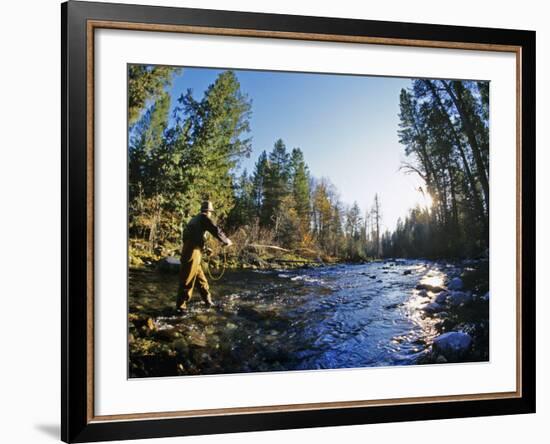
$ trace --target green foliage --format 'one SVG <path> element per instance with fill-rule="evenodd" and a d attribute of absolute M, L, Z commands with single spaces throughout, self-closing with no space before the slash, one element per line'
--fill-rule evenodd
<path fill-rule="evenodd" d="M 242 157 L 249 155 L 251 148 L 249 138 L 242 137 L 249 132 L 249 121 L 251 106 L 249 100 L 240 90 L 240 85 L 234 73 L 230 71 L 226 71 L 219 75 L 215 83 L 209 86 L 202 100 L 197 101 L 190 90 L 179 98 L 179 106 L 176 110 L 176 118 L 179 123 L 171 136 L 174 152 L 179 153 L 175 181 L 173 201 L 178 203 L 176 210 L 187 218 L 198 212 L 201 200 L 208 198 L 213 201 L 218 217 L 224 218 L 233 206 L 233 179 L 232 172 Z"/>
<path fill-rule="evenodd" d="M 201 201 L 209 197 L 216 207 L 218 216 L 222 218 L 228 214 L 234 203 L 232 171 L 242 157 L 250 153 L 250 140 L 242 136 L 249 131 L 250 102 L 241 91 L 239 83 L 233 72 L 226 71 L 208 88 L 201 100 L 196 100 L 190 91 L 180 97 L 175 112 L 175 126 L 168 127 L 169 96 L 166 92 L 159 94 L 157 100 L 144 112 L 142 117 L 132 130 L 129 158 L 130 190 L 130 236 L 147 240 L 151 251 L 179 241 L 182 223 L 198 211 Z"/>
<path fill-rule="evenodd" d="M 423 79 L 413 81 L 412 89 L 400 91 L 400 119 L 399 140 L 405 147 L 405 153 L 413 160 L 403 165 L 405 171 L 419 175 L 425 183 L 425 189 L 419 190 L 432 198 L 433 202 L 430 208 L 414 208 L 392 235 L 386 234 L 383 240 L 384 250 L 392 256 L 469 256 L 483 253 L 488 246 L 489 170 L 489 83 L 484 82 L 431 80 Z"/>
<path fill-rule="evenodd" d="M 231 71 L 223 71 L 199 98 L 189 90 L 180 96 L 173 112 L 168 89 L 174 72 L 173 68 L 131 65 L 129 69 L 129 211 L 130 259 L 134 266 L 152 262 L 179 249 L 182 225 L 199 210 L 200 202 L 205 199 L 213 201 L 217 216 L 233 236 L 248 244 L 271 244 L 290 255 L 299 250 L 328 261 L 339 260 L 359 261 L 381 256 L 453 256 L 479 254 L 488 246 L 488 141 L 489 91 L 487 82 L 415 80 L 410 89 L 401 91 L 399 139 L 409 160 L 403 167 L 406 172 L 418 174 L 425 183 L 420 190 L 434 201 L 431 207 L 412 209 L 406 218 L 399 222 L 395 231 L 382 233 L 382 206 L 380 197 L 376 192 L 371 208 L 363 213 L 356 201 L 349 207 L 342 203 L 335 187 L 327 178 L 315 179 L 311 177 L 303 152 L 298 147 L 288 151 L 282 139 L 276 140 L 270 152 L 261 152 L 250 175 L 246 170 L 238 174 L 240 161 L 251 153 L 251 140 L 248 136 L 252 101 L 242 92 L 237 76 Z M 242 244 L 239 251 L 246 252 Z"/>
<path fill-rule="evenodd" d="M 357 260 L 366 258 L 365 251 L 365 238 L 363 235 L 363 231 L 364 227 L 360 209 L 356 201 L 346 212 L 345 232 L 346 238 L 346 245 L 348 258 L 351 260 Z"/>
<path fill-rule="evenodd" d="M 304 159 L 302 151 L 298 148 L 293 148 L 290 161 L 290 171 L 292 195 L 294 202 L 300 229 L 302 237 L 308 232 L 311 224 L 310 215 L 310 180 L 309 171 Z"/>
<path fill-rule="evenodd" d="M 254 185 L 253 181 L 245 169 L 237 181 L 234 187 L 234 205 L 228 216 L 227 225 L 232 229 L 237 229 L 241 227 L 249 226 L 254 223 L 254 219 L 257 217 L 257 209 L 253 191 L 254 189 Z"/>
<path fill-rule="evenodd" d="M 343 229 L 343 206 L 339 199 L 337 191 L 333 184 L 326 177 L 318 181 L 313 181 L 313 187 L 311 203 L 312 209 L 312 225 L 313 235 L 322 251 L 327 255 L 338 257 L 345 257 L 345 237 Z"/>
<path fill-rule="evenodd" d="M 296 203 L 292 194 L 287 194 L 282 199 L 278 206 L 277 215 L 277 234 L 278 238 L 283 245 L 290 248 L 296 248 L 300 246 L 303 240 L 303 233 L 300 223 L 301 221 L 298 212 Z"/>
<path fill-rule="evenodd" d="M 129 124 L 132 125 L 138 120 L 143 110 L 149 101 L 155 101 L 162 95 L 170 84 L 174 74 L 179 73 L 181 69 L 165 66 L 133 65 L 128 65 L 128 110 Z"/>
<path fill-rule="evenodd" d="M 257 218 L 262 229 L 272 231 L 274 239 L 284 247 L 294 248 L 311 244 L 310 231 L 310 201 L 309 172 L 300 148 L 294 148 L 289 155 L 283 141 L 279 139 L 275 143 L 270 153 L 262 152 L 257 160 L 252 178 L 241 178 L 237 187 L 237 199 L 235 207 L 232 213 L 231 221 L 247 219 L 249 225 L 253 218 Z M 245 183 L 247 188 L 243 190 Z"/>
<path fill-rule="evenodd" d="M 263 191 L 260 223 L 265 227 L 273 228 L 277 231 L 279 221 L 278 220 L 281 202 L 290 192 L 290 155 L 286 152 L 286 147 L 283 141 L 280 139 L 275 142 L 273 149 L 269 154 L 268 159 L 267 166 L 264 171 L 263 184 L 264 184 Z"/>
<path fill-rule="evenodd" d="M 163 176 L 164 165 L 162 161 L 164 148 L 164 136 L 170 104 L 170 99 L 168 93 L 163 93 L 156 102 L 151 105 L 136 124 L 130 141 L 129 162 L 129 226 L 130 236 L 144 238 L 148 241 L 150 251 L 154 251 L 162 240 L 162 233 L 167 232 L 161 228 L 162 221 L 162 207 L 165 200 L 163 190 L 164 185 Z"/>
<path fill-rule="evenodd" d="M 266 180 L 268 172 L 268 160 L 266 151 L 263 151 L 258 158 L 255 165 L 255 170 L 252 177 L 252 198 L 254 205 L 256 209 L 256 216 L 260 217 L 261 213 L 261 209 L 263 205 L 266 186 Z"/>

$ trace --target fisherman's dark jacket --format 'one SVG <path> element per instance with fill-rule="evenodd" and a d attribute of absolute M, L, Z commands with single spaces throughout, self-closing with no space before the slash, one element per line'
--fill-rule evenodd
<path fill-rule="evenodd" d="M 198 248 L 202 249 L 204 247 L 205 239 L 205 233 L 208 232 L 224 244 L 228 244 L 229 240 L 225 234 L 206 214 L 200 213 L 191 219 L 184 230 L 182 238 L 184 244 L 184 248 Z"/>

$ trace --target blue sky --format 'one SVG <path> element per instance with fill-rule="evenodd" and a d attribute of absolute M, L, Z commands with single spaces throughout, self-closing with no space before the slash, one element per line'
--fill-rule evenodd
<path fill-rule="evenodd" d="M 252 100 L 251 132 L 253 152 L 242 164 L 250 173 L 258 156 L 263 150 L 269 151 L 277 139 L 282 138 L 289 150 L 295 147 L 301 148 L 312 177 L 328 177 L 338 190 L 342 201 L 350 206 L 356 200 L 363 211 L 371 207 L 375 192 L 379 194 L 382 206 L 384 228 L 393 229 L 398 218 L 406 215 L 409 208 L 424 201 L 417 188 L 422 184 L 417 177 L 405 174 L 398 169 L 405 158 L 403 146 L 398 143 L 399 91 L 411 85 L 411 79 L 343 75 L 234 70 L 243 90 Z M 174 80 L 171 91 L 173 107 L 180 95 L 191 87 L 196 98 L 200 99 L 208 85 L 214 82 L 221 70 L 202 68 L 185 68 Z"/>

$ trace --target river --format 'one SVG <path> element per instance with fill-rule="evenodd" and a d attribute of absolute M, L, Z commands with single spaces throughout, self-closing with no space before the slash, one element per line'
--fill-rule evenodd
<path fill-rule="evenodd" d="M 257 270 L 227 271 L 220 281 L 210 283 L 216 308 L 205 309 L 197 292 L 189 304 L 187 313 L 178 316 L 174 312 L 177 275 L 133 270 L 129 274 L 130 376 L 134 377 L 275 371 L 405 365 L 415 364 L 425 355 L 438 331 L 439 316 L 428 316 L 421 308 L 434 298 L 432 293 L 415 289 L 420 282 L 442 287 L 449 278 L 461 273 L 463 268 L 451 263 L 422 260 L 390 260 L 356 265 L 342 264 L 305 269 L 261 271 Z"/>

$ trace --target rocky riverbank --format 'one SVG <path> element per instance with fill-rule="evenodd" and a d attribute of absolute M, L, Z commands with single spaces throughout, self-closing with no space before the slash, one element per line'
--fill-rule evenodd
<path fill-rule="evenodd" d="M 427 354 L 420 359 L 418 363 L 441 363 L 454 362 L 485 361 L 489 360 L 489 273 L 487 260 L 479 261 L 466 261 L 458 267 L 454 275 L 449 275 L 444 286 L 419 283 L 416 288 L 420 296 L 425 297 L 425 304 L 421 308 L 425 315 L 435 320 L 434 325 L 438 333 L 434 340 Z"/>
<path fill-rule="evenodd" d="M 203 254 L 203 267 L 218 271 L 222 269 L 231 270 L 267 270 L 294 269 L 324 266 L 339 263 L 351 263 L 344 258 L 331 256 L 311 248 L 299 248 L 291 250 L 274 245 L 236 242 L 232 247 L 226 248 L 214 242 L 208 244 L 211 248 L 211 255 Z M 129 264 L 131 269 L 139 270 L 144 269 L 155 270 L 168 273 L 177 273 L 179 266 L 179 246 L 173 245 L 163 248 L 153 254 L 142 245 L 131 241 L 129 249 Z M 361 259 L 353 263 L 367 263 L 376 259 Z"/>
<path fill-rule="evenodd" d="M 176 316 L 174 309 L 177 278 L 178 260 L 165 260 L 167 268 L 152 266 L 129 270 L 129 371 L 131 377 L 148 377 L 360 367 L 392 365 L 437 364 L 456 362 L 487 361 L 489 357 L 489 324 L 488 261 L 457 262 L 421 260 L 389 259 L 362 264 L 300 264 L 300 268 L 273 269 L 274 264 L 258 264 L 256 269 L 227 270 L 222 279 L 211 284 L 216 309 L 205 309 L 198 295 L 192 299 L 185 314 Z"/>

